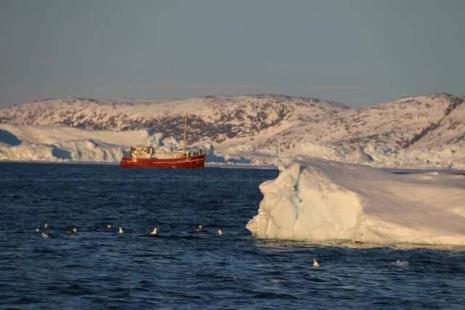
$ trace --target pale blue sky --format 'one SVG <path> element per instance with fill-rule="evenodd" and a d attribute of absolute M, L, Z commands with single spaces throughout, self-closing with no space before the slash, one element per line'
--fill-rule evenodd
<path fill-rule="evenodd" d="M 448 92 L 459 95 L 465 94 L 465 0 L 322 0 L 318 1 L 276 0 L 165 0 L 0 0 L 0 107 L 34 99 L 54 97 L 142 98 L 153 97 L 179 97 L 223 94 L 228 95 L 263 93 L 275 93 L 331 99 L 355 106 L 370 104 L 403 96 L 439 92 Z"/>

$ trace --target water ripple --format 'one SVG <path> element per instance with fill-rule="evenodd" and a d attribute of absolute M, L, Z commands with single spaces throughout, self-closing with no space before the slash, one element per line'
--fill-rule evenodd
<path fill-rule="evenodd" d="M 294 242 L 254 240 L 243 227 L 256 212 L 261 196 L 257 186 L 265 180 L 275 178 L 278 172 L 272 170 L 208 169 L 194 171 L 122 170 L 115 166 L 10 164 L 0 164 L 0 308 L 75 308 L 84 309 L 107 308 L 151 309 L 156 308 L 252 308 L 271 309 L 294 308 L 372 308 L 388 309 L 411 308 L 463 308 L 465 302 L 465 253 L 462 249 L 425 249 L 418 247 L 370 247 L 337 242 L 325 245 Z M 44 239 L 34 229 L 43 227 L 47 222 L 52 238 Z M 66 234 L 65 229 L 74 225 L 79 228 L 77 234 Z M 400 268 L 392 263 L 397 260 L 410 262 L 406 268 Z M 147 235 L 155 225 L 161 234 L 155 238 Z M 320 262 L 321 268 L 311 268 L 311 261 L 316 256 Z M 202 223 L 205 229 L 198 234 L 193 228 Z M 117 231 L 120 224 L 127 232 L 121 237 Z M 219 227 L 224 228 L 224 236 L 216 234 Z M 111 222 L 112 229 L 105 227 Z"/>

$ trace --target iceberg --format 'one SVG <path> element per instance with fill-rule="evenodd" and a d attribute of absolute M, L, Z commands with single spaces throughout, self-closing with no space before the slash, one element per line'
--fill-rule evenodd
<path fill-rule="evenodd" d="M 407 243 L 431 245 L 465 245 L 465 175 L 422 171 L 408 174 L 396 174 L 382 169 L 318 159 L 300 157 L 284 168 L 276 179 L 262 183 L 260 187 L 264 197 L 259 206 L 258 214 L 249 221 L 246 227 L 255 237 L 266 239 L 279 239 L 318 242 L 342 240 L 372 244 L 396 244 Z"/>

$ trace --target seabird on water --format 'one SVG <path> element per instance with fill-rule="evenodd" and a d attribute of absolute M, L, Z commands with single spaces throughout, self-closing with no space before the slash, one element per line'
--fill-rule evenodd
<path fill-rule="evenodd" d="M 393 262 L 392 265 L 403 268 L 406 267 L 410 266 L 409 265 L 409 262 L 408 261 L 404 261 L 396 260 L 396 262 Z"/>
<path fill-rule="evenodd" d="M 158 234 L 158 228 L 156 227 L 154 227 L 152 231 L 150 233 L 151 236 L 157 236 Z"/>
<path fill-rule="evenodd" d="M 316 258 L 313 259 L 312 267 L 316 268 L 319 267 L 320 267 L 320 265 Z"/>
<path fill-rule="evenodd" d="M 77 229 L 74 225 L 73 227 L 66 229 L 66 233 L 71 234 L 75 234 L 77 233 Z"/>

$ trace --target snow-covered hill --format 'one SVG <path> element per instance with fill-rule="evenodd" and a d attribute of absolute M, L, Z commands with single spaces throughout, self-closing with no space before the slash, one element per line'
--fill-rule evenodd
<path fill-rule="evenodd" d="M 207 148 L 214 147 L 217 157 L 210 158 L 234 158 L 261 164 L 286 162 L 298 154 L 355 163 L 362 163 L 375 166 L 446 167 L 465 168 L 465 104 L 463 98 L 445 94 L 410 97 L 359 109 L 352 109 L 337 103 L 316 99 L 271 95 L 225 97 L 215 96 L 170 100 L 102 100 L 73 98 L 36 101 L 0 110 L 0 159 L 35 159 L 30 155 L 18 155 L 25 148 L 33 145 L 59 149 L 71 155 L 59 157 L 52 155 L 48 160 L 55 158 L 63 160 L 94 160 L 117 161 L 122 148 L 132 144 L 154 142 L 161 144 L 181 137 L 182 121 L 185 114 L 189 115 L 189 142 Z M 90 142 L 98 149 L 106 150 L 104 158 L 94 155 L 89 157 L 81 145 Z"/>
<path fill-rule="evenodd" d="M 24 104 L 0 110 L 0 123 L 31 126 L 44 125 L 64 126 L 92 130 L 103 130 L 122 131 L 144 129 L 150 128 L 154 131 L 177 138 L 181 137 L 182 122 L 185 114 L 189 115 L 190 138 L 194 141 L 209 139 L 216 142 L 221 142 L 229 138 L 256 135 L 265 129 L 279 125 L 284 121 L 294 122 L 305 116 L 311 116 L 311 119 L 320 120 L 331 114 L 337 114 L 349 108 L 330 102 L 325 102 L 315 99 L 263 95 L 259 96 L 218 97 L 191 98 L 176 100 L 141 100 L 127 101 L 83 99 L 44 100 Z"/>

